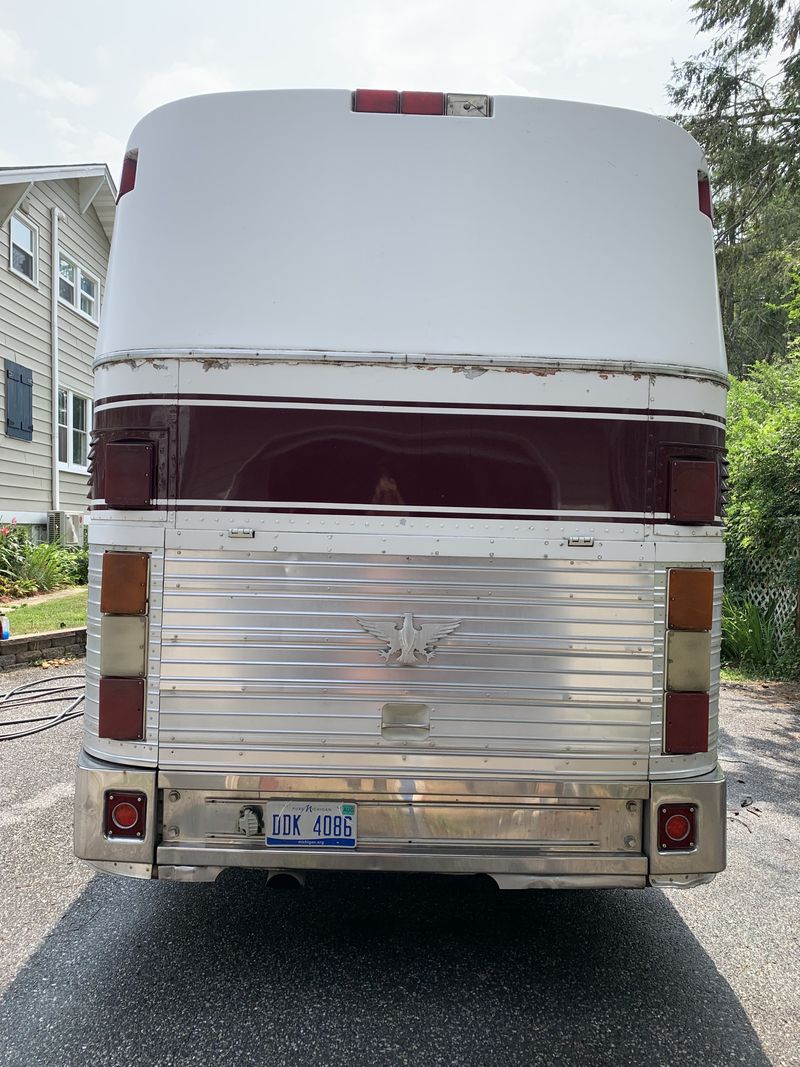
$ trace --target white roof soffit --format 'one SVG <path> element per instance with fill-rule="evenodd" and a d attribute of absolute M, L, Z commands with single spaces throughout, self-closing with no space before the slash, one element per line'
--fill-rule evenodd
<path fill-rule="evenodd" d="M 111 240 L 115 215 L 117 191 L 107 166 L 103 164 L 43 166 L 16 168 L 0 168 L 0 225 L 4 225 L 10 216 L 19 206 L 35 182 L 78 180 L 79 211 L 85 215 L 90 206 L 94 207 L 107 238 Z"/>

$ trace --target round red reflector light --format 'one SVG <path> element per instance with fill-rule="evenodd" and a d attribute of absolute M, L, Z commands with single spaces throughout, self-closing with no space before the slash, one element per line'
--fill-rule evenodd
<path fill-rule="evenodd" d="M 664 824 L 664 831 L 666 835 L 671 841 L 678 842 L 685 840 L 689 835 L 691 831 L 691 825 L 689 819 L 684 814 L 673 814 L 668 818 Z"/>
<path fill-rule="evenodd" d="M 132 803 L 122 801 L 116 804 L 112 807 L 110 813 L 113 824 L 118 828 L 124 830 L 133 828 L 136 824 L 139 817 L 139 813 L 137 809 Z"/>

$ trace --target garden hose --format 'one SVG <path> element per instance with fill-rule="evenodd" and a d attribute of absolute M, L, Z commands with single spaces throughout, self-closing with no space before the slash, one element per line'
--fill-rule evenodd
<path fill-rule="evenodd" d="M 22 684 L 4 694 L 0 694 L 0 714 L 18 708 L 37 708 L 41 705 L 52 703 L 68 703 L 60 712 L 0 722 L 0 741 L 22 738 L 41 732 L 83 715 L 82 704 L 85 698 L 85 681 L 83 675 L 62 675 L 49 681 L 36 680 Z M 4 728 L 21 725 L 27 728 L 11 733 L 3 733 Z M 62 685 L 65 681 L 73 684 Z"/>

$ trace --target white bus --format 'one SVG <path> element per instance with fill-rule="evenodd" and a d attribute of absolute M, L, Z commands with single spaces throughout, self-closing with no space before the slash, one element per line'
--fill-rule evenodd
<path fill-rule="evenodd" d="M 487 874 L 503 888 L 693 886 L 709 881 L 725 865 L 725 783 L 717 758 L 726 370 L 718 308 L 708 177 L 702 151 L 688 134 L 664 119 L 619 109 L 524 97 L 382 91 L 308 90 L 209 94 L 172 103 L 145 117 L 133 131 L 125 160 L 98 345 L 92 470 L 90 596 L 85 732 L 77 777 L 75 852 L 101 871 L 137 877 L 205 881 L 234 866 L 302 877 L 310 869 Z"/>

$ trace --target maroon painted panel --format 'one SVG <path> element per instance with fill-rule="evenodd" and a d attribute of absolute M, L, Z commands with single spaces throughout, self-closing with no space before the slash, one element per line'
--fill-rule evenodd
<path fill-rule="evenodd" d="M 494 413 L 340 410 L 324 405 L 310 409 L 229 407 L 223 403 L 211 406 L 157 405 L 97 410 L 98 440 L 125 434 L 127 420 L 143 437 L 175 419 L 175 457 L 170 466 L 170 495 L 182 500 L 248 501 L 267 510 L 273 502 L 318 503 L 333 513 L 338 505 L 354 505 L 364 512 L 383 504 L 418 513 L 435 513 L 442 508 L 485 509 L 490 512 L 537 510 L 555 515 L 568 510 L 590 518 L 593 513 L 619 512 L 633 520 L 645 520 L 648 511 L 667 511 L 667 472 L 670 456 L 682 450 L 709 460 L 721 453 L 724 432 L 721 426 L 603 417 L 576 418 L 564 413 L 507 415 Z M 163 457 L 165 442 L 160 442 L 159 457 Z"/>

